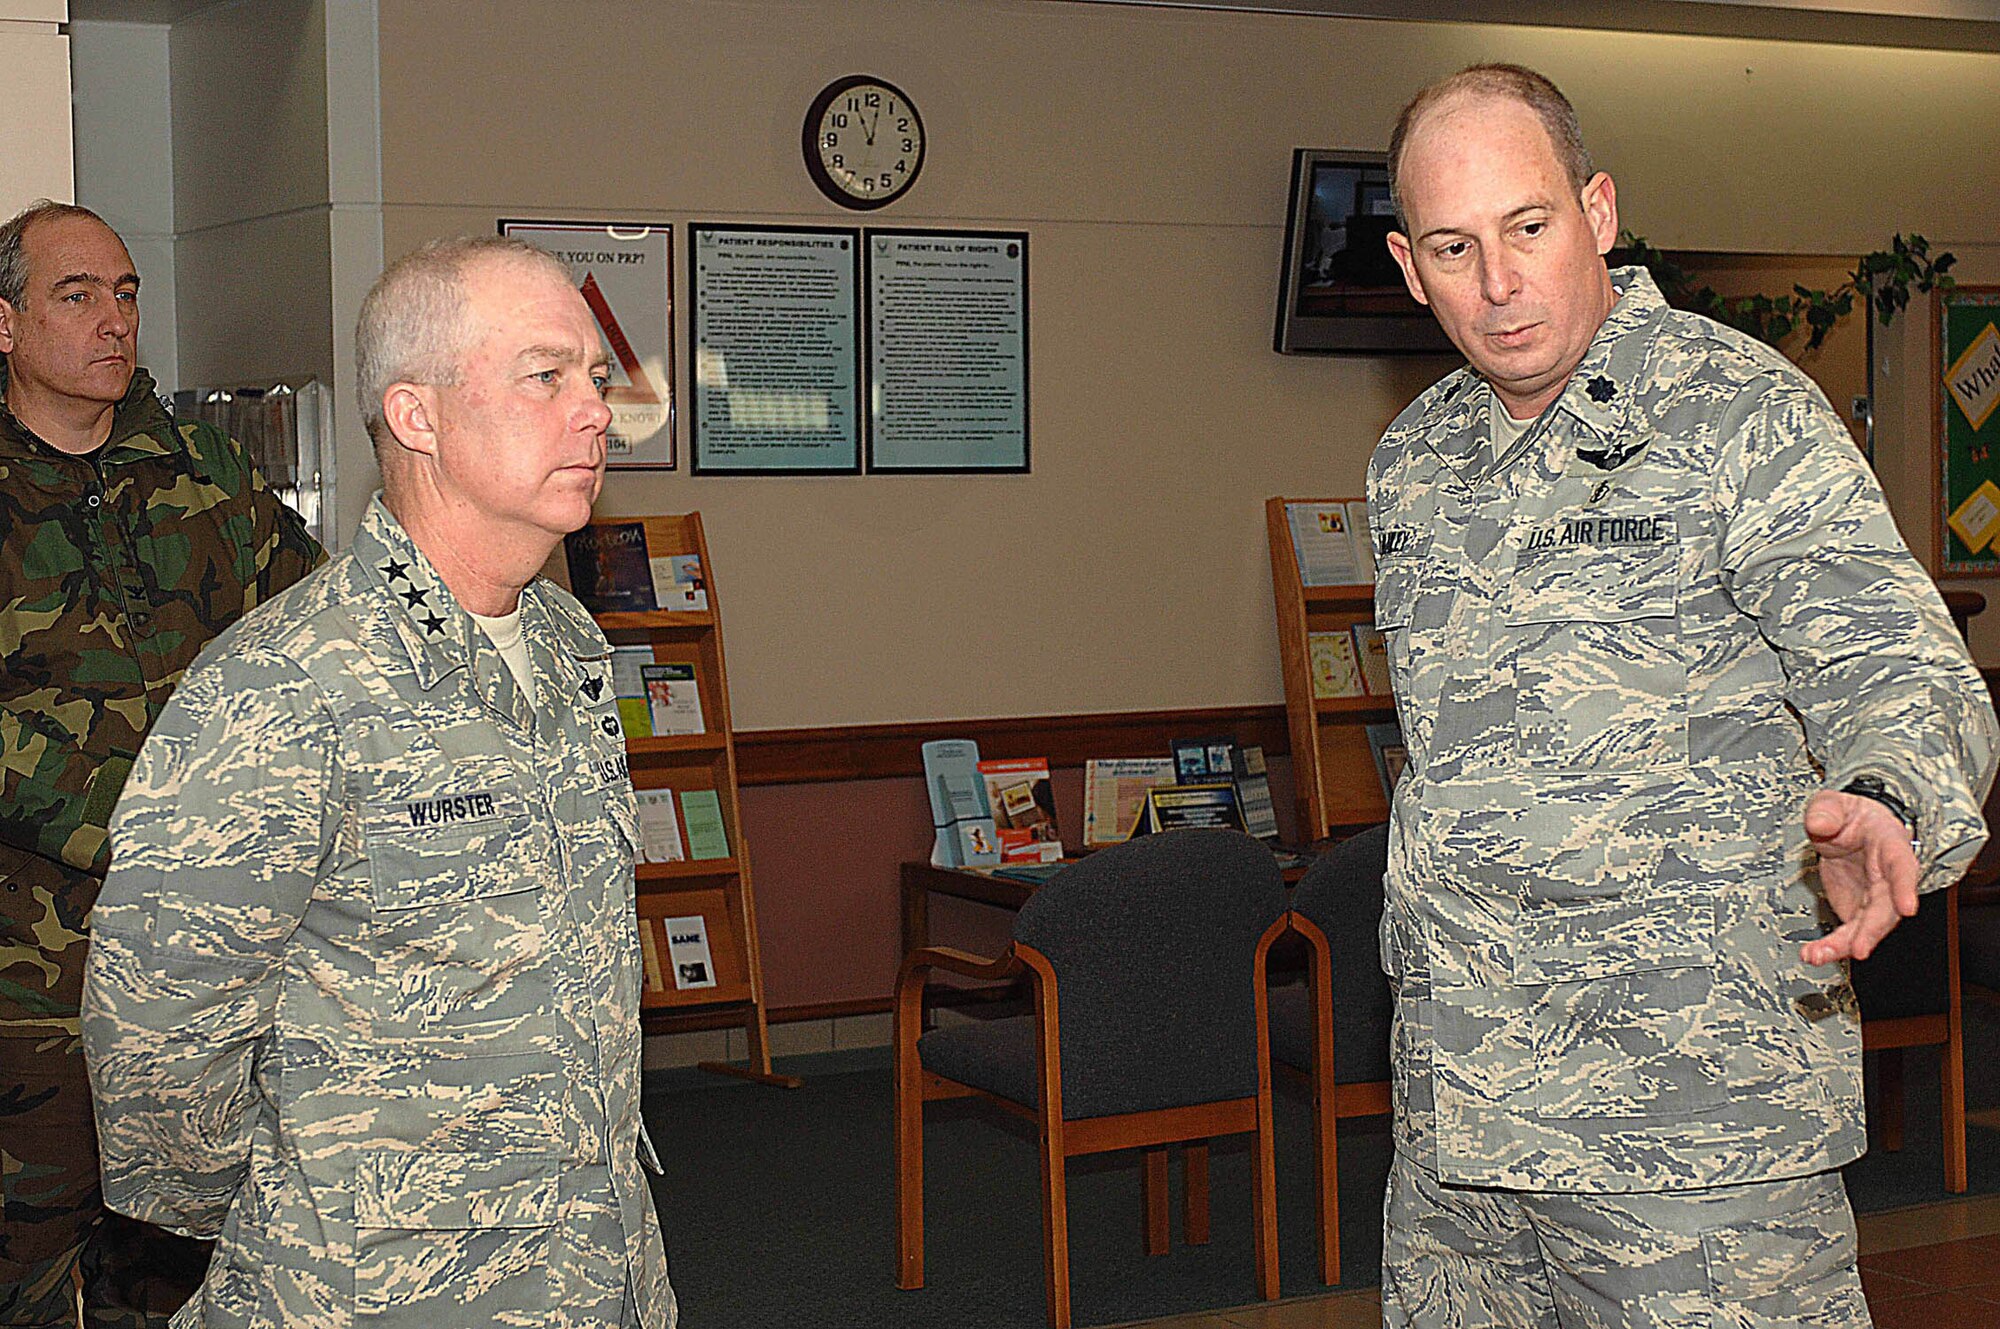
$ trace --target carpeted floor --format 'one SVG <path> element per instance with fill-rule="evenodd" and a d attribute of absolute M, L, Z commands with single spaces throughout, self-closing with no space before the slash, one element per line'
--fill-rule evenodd
<path fill-rule="evenodd" d="M 646 1117 L 669 1172 L 656 1186 L 685 1329 L 765 1329 L 806 1326 L 948 1329 L 1039 1329 L 1044 1323 L 1036 1153 L 1029 1124 L 971 1101 L 934 1104 L 927 1110 L 927 1288 L 909 1293 L 895 1288 L 889 1070 L 884 1052 L 794 1059 L 786 1068 L 807 1077 L 805 1088 L 789 1092 L 677 1072 L 649 1079 Z M 1255 1300 L 1248 1151 L 1241 1140 L 1217 1143 L 1212 1160 L 1212 1242 L 1200 1249 L 1181 1244 L 1175 1200 L 1175 1242 L 1168 1255 L 1148 1259 L 1141 1250 L 1138 1155 L 1125 1153 L 1071 1161 L 1069 1200 L 1073 1310 L 1078 1325 L 1097 1325 L 1242 1304 Z M 1901 1156 L 1873 1152 L 1847 1170 L 1855 1208 L 1867 1213 L 1945 1198 L 1938 1142 L 1936 1056 L 1914 1049 L 1908 1055 L 1907 1141 Z M 1276 1108 L 1282 1279 L 1286 1296 L 1319 1291 L 1313 1252 L 1314 1222 L 1309 1176 L 1310 1122 L 1302 1091 L 1281 1083 Z M 1380 1249 L 1379 1206 L 1391 1152 L 1383 1123 L 1345 1122 L 1341 1136 L 1342 1252 L 1348 1286 L 1375 1282 Z M 2000 1010 L 1972 1008 L 1967 1023 L 1968 1098 L 1973 1108 L 2000 1106 Z M 1973 1127 L 1968 1133 L 1972 1192 L 2000 1192 L 2000 1130 Z"/>

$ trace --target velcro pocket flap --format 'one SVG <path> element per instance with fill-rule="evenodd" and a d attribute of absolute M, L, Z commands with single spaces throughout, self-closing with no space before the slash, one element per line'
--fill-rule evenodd
<path fill-rule="evenodd" d="M 539 883 L 529 842 L 532 830 L 526 801 L 517 788 L 504 786 L 494 790 L 447 792 L 429 798 L 370 802 L 364 810 L 363 823 L 375 907 L 390 910 L 464 902 L 536 889 Z"/>
<path fill-rule="evenodd" d="M 554 1222 L 558 1206 L 559 1161 L 550 1156 L 420 1152 L 369 1152 L 358 1157 L 355 1172 L 355 1224 L 361 1228 L 432 1231 L 546 1227 Z"/>
<path fill-rule="evenodd" d="M 1520 554 L 1505 617 L 1511 625 L 1575 622 L 1619 622 L 1672 616 L 1676 613 L 1679 547 L 1671 518 L 1578 518 L 1565 525 L 1597 523 L 1590 531 L 1607 530 L 1606 540 L 1624 530 L 1613 523 L 1642 524 L 1656 536 L 1641 543 L 1577 544 L 1535 547 L 1533 540 L 1562 537 L 1539 531 L 1531 534 L 1529 547 Z"/>
<path fill-rule="evenodd" d="M 1529 985 L 1589 981 L 1621 974 L 1713 964 L 1715 952 L 1715 901 L 1713 889 L 1680 885 L 1670 892 L 1646 891 L 1599 900 L 1534 906 L 1522 911 L 1513 967 L 1515 982 Z"/>

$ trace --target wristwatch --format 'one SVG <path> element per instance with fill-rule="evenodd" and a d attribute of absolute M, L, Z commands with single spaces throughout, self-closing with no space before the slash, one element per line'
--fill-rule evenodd
<path fill-rule="evenodd" d="M 1862 775 L 1852 780 L 1843 788 L 1842 792 L 1867 798 L 1880 803 L 1893 813 L 1910 830 L 1912 851 L 1921 861 L 1922 853 L 1917 833 L 1916 817 L 1902 798 L 1890 790 L 1882 779 L 1873 775 Z"/>

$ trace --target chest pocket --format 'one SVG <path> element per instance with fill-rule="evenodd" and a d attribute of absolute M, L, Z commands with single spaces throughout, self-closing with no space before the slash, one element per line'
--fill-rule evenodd
<path fill-rule="evenodd" d="M 528 800 L 517 786 L 446 790 L 422 799 L 367 804 L 363 827 L 373 908 L 369 931 L 380 992 L 376 1028 L 385 1038 L 459 1056 L 524 1049 L 548 1033 L 551 992 L 547 973 L 550 848 L 545 827 L 530 815 Z"/>
<path fill-rule="evenodd" d="M 1582 519 L 1582 535 L 1570 536 L 1577 523 L 1533 534 L 1517 565 L 1506 616 L 1516 664 L 1515 738 L 1517 759 L 1523 767 L 1591 771 L 1643 771 L 1687 765 L 1687 675 L 1677 631 L 1679 548 L 1670 517 L 1627 519 L 1598 515 Z"/>

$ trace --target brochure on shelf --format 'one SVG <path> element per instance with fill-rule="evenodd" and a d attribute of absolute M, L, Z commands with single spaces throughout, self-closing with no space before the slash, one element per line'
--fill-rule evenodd
<path fill-rule="evenodd" d="M 1374 551 L 1366 501 L 1362 499 L 1345 500 L 1344 508 L 1349 530 L 1355 553 L 1359 581 L 1366 583 L 1375 581 Z"/>
<path fill-rule="evenodd" d="M 1158 786 L 1171 786 L 1177 782 L 1173 758 L 1088 759 L 1085 764 L 1084 843 L 1088 849 L 1118 843 L 1130 837 L 1143 808 L 1147 791 Z"/>
<path fill-rule="evenodd" d="M 672 790 L 664 788 L 635 790 L 641 845 L 641 862 L 678 862 L 686 859 Z"/>
<path fill-rule="evenodd" d="M 643 522 L 591 523 L 565 536 L 564 546 L 572 593 L 592 614 L 631 611 L 649 611 L 657 608 Z"/>
<path fill-rule="evenodd" d="M 1274 841 L 1279 833 L 1269 782 L 1266 759 L 1261 745 L 1244 745 L 1234 750 L 1234 782 L 1245 831 L 1256 838 Z"/>
<path fill-rule="evenodd" d="M 1356 584 L 1362 579 L 1346 506 L 1342 501 L 1328 502 L 1288 502 L 1285 509 L 1303 585 L 1308 587 Z"/>
<path fill-rule="evenodd" d="M 728 859 L 730 852 L 717 790 L 711 788 L 683 790 L 680 795 L 682 822 L 690 860 Z"/>
<path fill-rule="evenodd" d="M 651 732 L 655 736 L 700 734 L 706 732 L 702 709 L 697 667 L 691 663 L 648 663 L 641 667 Z"/>
<path fill-rule="evenodd" d="M 612 686 L 621 725 L 625 739 L 650 737 L 653 732 L 646 697 L 646 686 L 643 670 L 655 662 L 653 648 L 648 645 L 621 645 L 613 647 L 611 662 Z"/>
<path fill-rule="evenodd" d="M 941 867 L 960 867 L 998 863 L 1000 859 L 997 830 L 980 772 L 977 743 L 970 740 L 940 740 L 924 743 L 921 748 L 934 832 L 932 864 Z"/>
<path fill-rule="evenodd" d="M 1315 698 L 1361 697 L 1365 692 L 1353 638 L 1346 629 L 1336 631 L 1308 633 L 1308 646 Z"/>
<path fill-rule="evenodd" d="M 1351 630 L 1363 685 L 1370 696 L 1392 697 L 1392 685 L 1385 637 L 1372 623 L 1356 623 Z"/>
<path fill-rule="evenodd" d="M 1201 785 L 1181 785 L 1149 789 L 1134 835 L 1183 829 L 1220 828 L 1242 831 L 1246 828 L 1233 782 Z"/>
<path fill-rule="evenodd" d="M 1366 725 L 1366 734 L 1385 798 L 1393 804 L 1394 788 L 1402 776 L 1408 760 L 1408 755 L 1398 723 L 1392 721 Z"/>
<path fill-rule="evenodd" d="M 1173 739 L 1170 743 L 1177 783 L 1185 785 L 1233 780 L 1235 742 L 1231 736 L 1223 735 L 1203 738 Z"/>
<path fill-rule="evenodd" d="M 649 573 L 652 590 L 659 609 L 679 612 L 706 612 L 709 607 L 705 581 L 698 554 L 691 553 L 649 558 Z"/>
<path fill-rule="evenodd" d="M 665 920 L 670 963 L 675 988 L 679 991 L 717 986 L 705 918 L 695 915 L 683 917 L 670 917 Z"/>
<path fill-rule="evenodd" d="M 977 764 L 995 824 L 1002 863 L 1060 861 L 1063 851 L 1059 833 L 1047 759 L 982 760 Z"/>

